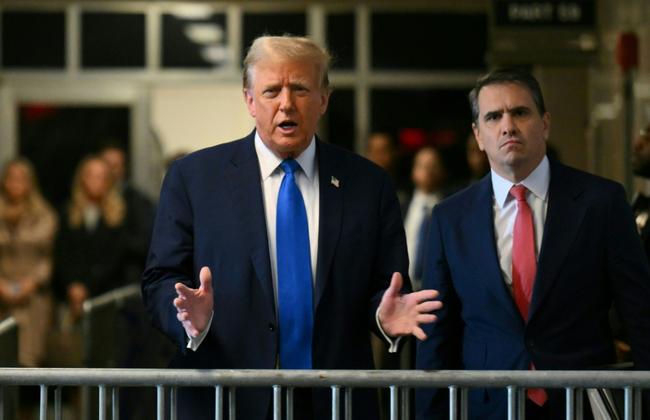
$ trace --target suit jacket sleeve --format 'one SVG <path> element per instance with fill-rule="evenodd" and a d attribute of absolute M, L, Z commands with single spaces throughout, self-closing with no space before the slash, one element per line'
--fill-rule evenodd
<path fill-rule="evenodd" d="M 181 282 L 192 288 L 197 287 L 193 270 L 193 211 L 181 170 L 178 164 L 173 164 L 166 175 L 163 184 L 146 268 L 143 275 L 142 290 L 144 302 L 155 326 L 174 340 L 185 353 L 187 340 L 186 334 L 176 316 L 177 311 L 173 305 L 173 300 L 176 296 L 174 283 Z"/>
<path fill-rule="evenodd" d="M 412 289 L 408 273 L 408 258 L 406 250 L 406 242 L 399 202 L 393 184 L 389 177 L 385 174 L 381 193 L 379 227 L 380 231 L 378 251 L 375 267 L 373 271 L 375 290 L 371 301 L 369 317 L 370 327 L 379 338 L 383 336 L 377 324 L 376 313 L 384 293 L 388 287 L 393 273 L 397 271 L 401 273 L 403 277 L 402 293 L 410 293 Z"/>
<path fill-rule="evenodd" d="M 423 342 L 417 342 L 416 368 L 425 370 L 460 369 L 460 345 L 462 334 L 462 325 L 460 321 L 460 303 L 455 292 L 445 252 L 439 209 L 434 207 L 432 215 L 432 220 L 425 248 L 425 265 L 423 283 L 423 289 L 435 289 L 440 293 L 439 298 L 443 303 L 443 308 L 435 313 L 439 319 L 434 323 L 423 327 L 428 338 Z M 423 420 L 448 418 L 447 393 L 439 390 L 422 388 L 416 391 L 416 418 Z"/>

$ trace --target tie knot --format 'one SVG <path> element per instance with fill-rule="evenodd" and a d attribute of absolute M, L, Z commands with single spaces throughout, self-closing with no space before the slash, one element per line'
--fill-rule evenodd
<path fill-rule="evenodd" d="M 294 174 L 295 171 L 299 168 L 299 164 L 293 159 L 289 158 L 282 161 L 280 165 L 282 168 L 285 174 Z"/>
<path fill-rule="evenodd" d="M 524 186 L 520 184 L 511 187 L 510 194 L 518 201 L 525 201 L 526 199 L 526 192 L 529 190 Z"/>

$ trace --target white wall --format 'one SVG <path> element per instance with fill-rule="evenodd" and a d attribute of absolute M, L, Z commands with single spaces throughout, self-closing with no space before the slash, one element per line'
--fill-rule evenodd
<path fill-rule="evenodd" d="M 199 84 L 193 83 L 188 85 L 175 84 L 154 87 L 151 91 L 151 120 L 155 131 L 162 145 L 164 155 L 169 156 L 181 152 L 188 152 L 243 137 L 251 131 L 254 126 L 254 121 L 247 111 L 243 98 L 241 84 Z"/>

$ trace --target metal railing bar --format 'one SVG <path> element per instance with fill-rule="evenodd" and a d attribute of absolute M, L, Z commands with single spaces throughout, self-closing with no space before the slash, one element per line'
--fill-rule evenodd
<path fill-rule="evenodd" d="M 119 387 L 113 387 L 111 390 L 111 404 L 112 420 L 119 420 Z"/>
<path fill-rule="evenodd" d="M 517 411 L 517 399 L 516 397 L 518 389 L 514 386 L 507 386 L 507 415 L 508 420 L 515 420 Z"/>
<path fill-rule="evenodd" d="M 457 386 L 449 386 L 449 419 L 452 420 L 457 420 L 458 416 L 457 409 L 457 390 L 458 390 Z"/>
<path fill-rule="evenodd" d="M 47 418 L 47 406 L 48 404 L 47 397 L 48 399 L 47 392 L 48 389 L 46 385 L 41 385 L 40 388 L 40 406 L 39 419 L 42 420 L 46 420 Z"/>
<path fill-rule="evenodd" d="M 228 391 L 229 407 L 229 420 L 236 420 L 236 388 L 234 387 L 229 387 Z"/>
<path fill-rule="evenodd" d="M 286 391 L 286 416 L 287 420 L 293 420 L 294 416 L 294 388 L 292 387 L 287 387 L 285 393 Z"/>
<path fill-rule="evenodd" d="M 55 388 L 54 395 L 54 412 L 55 420 L 62 420 L 62 388 L 63 387 L 59 386 Z"/>
<path fill-rule="evenodd" d="M 410 418 L 410 388 L 406 387 L 402 387 L 404 388 L 401 388 L 401 400 L 402 402 L 400 406 L 401 408 L 401 419 L 406 420 Z"/>
<path fill-rule="evenodd" d="M 216 383 L 226 386 L 244 387 L 249 386 L 259 386 L 330 387 L 335 384 L 344 387 L 383 387 L 396 386 L 445 388 L 451 384 L 458 387 L 503 388 L 507 386 L 553 388 L 579 387 L 624 388 L 628 386 L 650 388 L 650 371 L 462 371 L 414 371 L 312 370 L 293 370 L 289 372 L 280 370 L 225 370 L 133 369 L 0 368 L 0 385 L 15 385 L 108 386 L 155 386 L 159 384 L 167 386 L 212 386 Z"/>
<path fill-rule="evenodd" d="M 175 387 L 171 387 L 170 392 L 170 420 L 177 420 L 177 413 L 178 393 L 178 389 Z"/>
<path fill-rule="evenodd" d="M 633 420 L 633 391 L 632 387 L 628 386 L 624 388 L 624 416 L 625 420 Z"/>
<path fill-rule="evenodd" d="M 398 402 L 399 388 L 393 385 L 393 386 L 388 387 L 390 388 L 390 420 L 398 420 Z"/>
<path fill-rule="evenodd" d="M 566 420 L 574 420 L 575 416 L 575 389 L 570 387 L 566 387 L 565 391 L 566 399 L 565 403 L 566 415 L 565 413 Z"/>
<path fill-rule="evenodd" d="M 106 420 L 106 385 L 99 385 L 98 388 L 98 419 L 101 420 Z"/>
<path fill-rule="evenodd" d="M 164 420 L 165 414 L 164 409 L 165 411 L 165 386 L 160 384 L 156 385 L 156 392 L 157 396 L 156 400 L 157 410 L 157 420 Z"/>
<path fill-rule="evenodd" d="M 115 289 L 94 298 L 86 300 L 83 304 L 83 309 L 84 313 L 88 313 L 110 304 L 116 303 L 121 303 L 126 299 L 138 297 L 140 296 L 140 286 L 136 284 L 132 284 Z"/>
<path fill-rule="evenodd" d="M 339 420 L 340 404 L 340 387 L 335 385 L 331 387 L 332 400 L 331 407 L 332 412 L 331 415 L 332 420 Z"/>
<path fill-rule="evenodd" d="M 525 408 L 526 406 L 527 390 L 524 388 L 518 388 L 517 395 L 517 419 L 520 420 L 525 420 L 526 412 Z"/>
<path fill-rule="evenodd" d="M 281 420 L 281 395 L 282 387 L 279 385 L 273 385 L 273 419 L 276 420 Z"/>
<path fill-rule="evenodd" d="M 461 389 L 460 398 L 460 416 L 461 420 L 467 420 L 468 418 L 468 394 L 469 390 L 467 388 L 463 388 Z"/>
<path fill-rule="evenodd" d="M 352 420 L 352 407 L 353 409 L 352 395 L 353 389 L 349 387 L 345 389 L 345 403 L 344 401 L 345 409 L 345 420 Z"/>
<path fill-rule="evenodd" d="M 584 400 L 583 391 L 585 391 L 581 388 L 577 388 L 579 389 L 576 389 L 576 419 L 579 420 L 583 420 L 584 408 Z"/>
<path fill-rule="evenodd" d="M 223 418 L 223 387 L 220 385 L 216 385 L 215 388 L 215 420 L 222 420 Z"/>
<path fill-rule="evenodd" d="M 0 322 L 0 335 L 17 328 L 17 323 L 14 317 L 8 317 Z"/>

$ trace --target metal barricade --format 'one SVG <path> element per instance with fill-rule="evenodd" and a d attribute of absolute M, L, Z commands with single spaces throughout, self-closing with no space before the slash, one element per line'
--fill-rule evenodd
<path fill-rule="evenodd" d="M 351 419 L 350 398 L 341 398 L 342 394 L 349 397 L 355 388 L 390 388 L 390 420 L 407 419 L 410 412 L 408 391 L 414 388 L 428 387 L 449 389 L 450 419 L 463 419 L 467 417 L 467 390 L 471 388 L 502 388 L 507 390 L 508 406 L 508 419 L 524 419 L 523 405 L 526 388 L 564 388 L 566 395 L 566 420 L 581 419 L 584 408 L 578 397 L 586 389 L 595 388 L 623 389 L 625 395 L 624 420 L 641 419 L 641 389 L 650 387 L 650 372 L 632 371 L 621 372 L 603 371 L 367 371 L 350 370 L 318 371 L 246 370 L 183 370 L 159 369 L 26 369 L 4 368 L 0 370 L 0 387 L 37 385 L 41 387 L 40 420 L 46 420 L 49 388 L 56 387 L 54 397 L 55 419 L 60 419 L 60 390 L 62 386 L 88 386 L 96 388 L 99 404 L 96 419 L 108 420 L 108 400 L 112 403 L 111 419 L 118 420 L 119 412 L 115 409 L 119 404 L 119 386 L 154 387 L 158 396 L 156 414 L 158 420 L 165 419 L 166 396 L 169 395 L 170 419 L 176 419 L 177 399 L 177 387 L 213 387 L 215 395 L 215 420 L 236 419 L 233 410 L 237 387 L 270 387 L 273 395 L 273 417 L 277 420 L 282 418 L 282 390 L 286 388 L 288 414 L 286 418 L 290 419 L 293 400 L 292 389 L 298 387 L 326 387 L 331 389 L 332 420 Z M 231 409 L 227 414 L 222 412 L 225 397 L 229 400 Z"/>
<path fill-rule="evenodd" d="M 0 322 L 0 359 L 2 367 L 18 367 L 18 325 L 12 316 Z M 15 387 L 9 388 L 3 387 L 0 391 L 0 420 L 10 419 L 14 419 L 16 416 L 18 400 L 17 391 Z"/>

